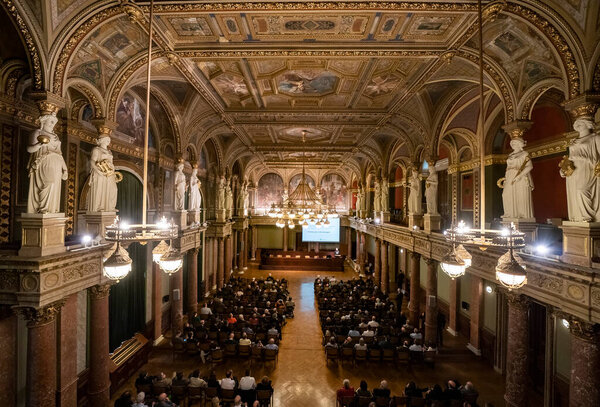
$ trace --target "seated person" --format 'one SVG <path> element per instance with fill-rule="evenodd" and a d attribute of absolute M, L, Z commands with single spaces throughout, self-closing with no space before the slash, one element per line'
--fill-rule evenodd
<path fill-rule="evenodd" d="M 338 347 L 337 343 L 336 342 L 335 337 L 331 337 L 329 341 L 325 346 L 325 348 L 330 348 L 337 349 Z"/>
<path fill-rule="evenodd" d="M 352 327 L 349 331 L 347 336 L 352 338 L 359 337 L 361 336 L 360 332 L 357 330 L 353 328 Z"/>
<path fill-rule="evenodd" d="M 160 372 L 160 373 L 156 378 L 153 383 L 154 386 L 166 387 L 171 386 L 172 381 L 171 379 L 166 377 L 166 375 L 162 372 Z"/>
<path fill-rule="evenodd" d="M 242 335 L 242 336 L 239 341 L 239 345 L 251 345 L 251 341 L 248 337 L 246 332 L 245 331 Z"/>
<path fill-rule="evenodd" d="M 350 383 L 348 379 L 343 379 L 343 384 L 341 388 L 337 390 L 336 395 L 337 399 L 339 403 L 342 403 L 343 397 L 350 397 L 354 396 L 354 388 L 350 386 Z"/>
<path fill-rule="evenodd" d="M 278 350 L 278 346 L 279 345 L 275 344 L 275 340 L 272 338 L 270 338 L 268 343 L 265 347 L 265 349 L 267 349 Z"/>
<path fill-rule="evenodd" d="M 272 388 L 271 382 L 267 376 L 263 376 L 260 383 L 257 384 L 256 389 L 257 390 L 268 390 L 273 391 L 273 386 Z"/>
<path fill-rule="evenodd" d="M 357 350 L 365 350 L 365 352 L 368 348 L 367 345 L 362 337 L 359 341 L 356 345 L 355 343 L 354 349 Z"/>
<path fill-rule="evenodd" d="M 177 372 L 173 378 L 172 381 L 171 385 L 174 386 L 187 386 L 189 382 L 188 379 L 183 376 L 183 372 Z"/>
<path fill-rule="evenodd" d="M 409 347 L 409 351 L 414 352 L 422 352 L 423 350 L 423 348 L 419 340 L 415 340 L 415 342 Z"/>
<path fill-rule="evenodd" d="M 235 389 L 236 385 L 234 378 L 233 380 L 233 375 L 232 370 L 228 370 L 226 373 L 226 377 L 220 380 L 220 388 L 223 389 L 231 390 Z"/>
<path fill-rule="evenodd" d="M 371 327 L 367 327 L 365 331 L 363 332 L 362 336 L 365 337 L 373 337 L 375 336 L 375 332 L 373 331 Z"/>
<path fill-rule="evenodd" d="M 200 374 L 198 369 L 196 369 L 190 374 L 188 387 L 196 387 L 203 388 L 207 387 L 207 383 L 202 379 L 199 377 L 199 373 Z"/>
<path fill-rule="evenodd" d="M 358 397 L 367 397 L 371 398 L 372 397 L 372 393 L 368 390 L 368 386 L 366 381 L 365 380 L 361 380 L 359 387 L 354 394 Z"/>
<path fill-rule="evenodd" d="M 354 344 L 352 339 L 351 337 L 347 337 L 342 344 L 342 347 L 347 348 L 353 348 Z"/>
<path fill-rule="evenodd" d="M 373 397 L 378 397 L 389 398 L 391 393 L 389 388 L 388 387 L 388 382 L 385 380 L 381 380 L 379 388 L 375 388 L 373 391 Z"/>
<path fill-rule="evenodd" d="M 202 308 L 200 310 L 200 314 L 203 315 L 212 315 L 212 311 L 211 308 L 208 307 L 207 303 L 204 303 Z"/>

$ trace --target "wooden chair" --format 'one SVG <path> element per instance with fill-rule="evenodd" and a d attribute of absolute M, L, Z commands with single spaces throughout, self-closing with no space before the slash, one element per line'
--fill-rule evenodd
<path fill-rule="evenodd" d="M 344 360 L 348 360 L 352 362 L 353 362 L 354 358 L 354 349 L 349 347 L 342 347 L 341 350 L 341 355 L 340 357 L 342 361 L 342 366 L 344 361 Z"/>
<path fill-rule="evenodd" d="M 226 404 L 233 403 L 236 394 L 234 389 L 221 389 L 221 401 Z"/>
<path fill-rule="evenodd" d="M 394 349 L 383 349 L 382 356 L 382 361 L 384 362 L 388 362 L 393 363 L 395 354 Z"/>
<path fill-rule="evenodd" d="M 263 359 L 263 348 L 253 347 L 251 349 L 251 362 L 257 361 L 261 362 Z"/>
<path fill-rule="evenodd" d="M 374 337 L 372 336 L 363 336 L 363 338 L 366 344 L 368 345 L 372 345 L 374 342 Z"/>
<path fill-rule="evenodd" d="M 215 349 L 211 351 L 211 362 L 213 365 L 224 362 L 223 361 L 223 350 L 221 349 Z"/>
<path fill-rule="evenodd" d="M 152 397 L 153 395 L 154 399 L 158 399 L 158 396 L 163 393 L 169 394 L 170 388 L 169 390 L 169 386 L 152 385 Z"/>
<path fill-rule="evenodd" d="M 326 364 L 327 364 L 329 360 L 335 361 L 337 363 L 338 358 L 339 354 L 338 349 L 333 347 L 327 347 L 325 348 L 326 352 Z"/>
<path fill-rule="evenodd" d="M 426 401 L 424 398 L 414 397 L 410 397 L 409 399 L 409 403 L 410 407 L 425 407 L 426 405 Z"/>
<path fill-rule="evenodd" d="M 423 355 L 423 362 L 427 365 L 433 368 L 435 365 L 435 363 L 436 351 L 425 351 Z"/>
<path fill-rule="evenodd" d="M 238 356 L 241 358 L 249 358 L 251 355 L 251 349 L 250 345 L 239 345 L 238 348 Z"/>
<path fill-rule="evenodd" d="M 188 407 L 192 406 L 196 402 L 200 402 L 201 404 L 204 399 L 204 389 L 200 387 L 188 387 Z"/>
<path fill-rule="evenodd" d="M 140 385 L 136 386 L 137 393 L 143 392 L 150 397 L 151 397 L 152 393 L 152 385 L 150 384 L 142 384 L 144 385 Z"/>
<path fill-rule="evenodd" d="M 278 350 L 272 349 L 265 349 L 264 352 L 264 361 L 265 363 L 273 361 L 276 366 L 278 359 Z"/>
<path fill-rule="evenodd" d="M 407 405 L 408 399 L 407 397 L 403 396 L 394 396 L 391 404 L 396 407 L 403 407 Z"/>
<path fill-rule="evenodd" d="M 206 406 L 207 403 L 212 404 L 212 400 L 214 397 L 218 397 L 218 388 L 214 387 L 209 387 L 204 390 L 204 405 Z"/>
<path fill-rule="evenodd" d="M 379 349 L 371 349 L 369 352 L 369 361 L 374 362 L 380 362 L 381 360 L 382 355 L 382 351 Z"/>
<path fill-rule="evenodd" d="M 367 350 L 364 350 L 356 349 L 354 355 L 354 360 L 356 365 L 356 362 L 365 362 L 367 359 Z"/>
<path fill-rule="evenodd" d="M 256 393 L 256 399 L 258 400 L 261 407 L 267 407 L 271 405 L 272 403 L 273 392 L 270 390 L 257 390 Z"/>
<path fill-rule="evenodd" d="M 430 407 L 446 407 L 446 405 L 445 401 L 441 400 L 434 400 L 432 401 L 431 402 Z"/>
<path fill-rule="evenodd" d="M 422 364 L 424 361 L 424 356 L 422 351 L 409 351 L 410 359 L 410 363 L 413 364 Z"/>
<path fill-rule="evenodd" d="M 467 394 L 463 396 L 464 400 L 465 401 L 466 401 L 472 405 L 477 405 L 478 394 Z"/>
<path fill-rule="evenodd" d="M 188 389 L 187 386 L 171 386 L 171 393 L 172 397 L 178 400 L 178 405 L 182 406 L 186 405 L 190 405 L 187 402 L 188 393 Z"/>
<path fill-rule="evenodd" d="M 356 406 L 359 407 L 368 407 L 372 399 L 370 398 L 372 397 L 360 396 L 358 397 L 356 397 Z"/>
<path fill-rule="evenodd" d="M 375 399 L 376 407 L 389 407 L 390 403 L 390 398 L 386 397 L 376 397 Z"/>
<path fill-rule="evenodd" d="M 194 342 L 186 342 L 185 345 L 185 351 L 188 355 L 193 356 L 195 356 L 199 354 L 199 350 L 197 344 Z"/>
<path fill-rule="evenodd" d="M 176 354 L 180 355 L 185 353 L 185 346 L 183 342 L 181 342 L 177 341 L 179 342 L 174 342 L 172 348 L 172 360 L 174 361 L 175 354 Z"/>
<path fill-rule="evenodd" d="M 450 400 L 448 406 L 451 407 L 461 407 L 463 406 L 463 402 L 462 400 L 452 399 L 454 400 Z"/>
<path fill-rule="evenodd" d="M 227 332 L 223 331 L 220 331 L 218 335 L 218 340 L 220 344 L 222 344 L 227 340 L 229 336 Z"/>
<path fill-rule="evenodd" d="M 237 352 L 237 347 L 235 343 L 226 343 L 224 347 L 224 356 L 228 358 L 233 358 L 236 356 Z"/>
<path fill-rule="evenodd" d="M 339 407 L 353 407 L 354 405 L 355 397 L 353 396 L 344 396 L 341 401 L 336 399 L 336 405 Z"/>
<path fill-rule="evenodd" d="M 408 364 L 410 360 L 410 356 L 409 351 L 403 348 L 399 349 L 396 353 L 396 364 L 399 365 L 406 365 Z"/>

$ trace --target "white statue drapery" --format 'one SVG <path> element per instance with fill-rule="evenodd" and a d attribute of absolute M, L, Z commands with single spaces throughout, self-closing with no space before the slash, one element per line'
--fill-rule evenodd
<path fill-rule="evenodd" d="M 421 190 L 421 183 L 419 177 L 418 171 L 413 168 L 411 176 L 409 180 L 409 188 L 408 209 L 409 215 L 422 215 Z"/>
<path fill-rule="evenodd" d="M 225 209 L 225 179 L 224 177 L 220 177 L 219 182 L 217 186 L 216 203 L 215 202 L 216 209 L 221 210 Z"/>
<path fill-rule="evenodd" d="M 200 211 L 201 207 L 201 194 L 200 189 L 201 183 L 197 175 L 198 169 L 193 167 L 189 183 L 190 184 L 189 201 L 189 211 L 196 212 Z"/>
<path fill-rule="evenodd" d="M 225 208 L 228 212 L 229 216 L 230 215 L 233 208 L 233 195 L 230 182 L 229 180 L 226 181 L 225 192 Z"/>
<path fill-rule="evenodd" d="M 374 192 L 373 209 L 375 212 L 379 212 L 382 210 L 381 203 L 381 199 L 382 195 L 381 186 L 379 180 L 375 180 L 374 187 Z"/>
<path fill-rule="evenodd" d="M 561 162 L 560 176 L 566 177 L 566 182 L 568 213 L 569 220 L 580 222 L 600 222 L 600 216 L 600 168 L 600 136 L 593 131 L 594 125 L 591 118 L 580 118 L 575 121 L 574 128 L 580 134 L 569 147 L 568 159 Z"/>
<path fill-rule="evenodd" d="M 382 181 L 381 188 L 381 210 L 385 212 L 389 211 L 389 184 L 388 180 L 384 178 Z"/>
<path fill-rule="evenodd" d="M 30 182 L 28 196 L 27 213 L 60 213 L 60 205 L 62 180 L 66 180 L 68 175 L 66 164 L 62 155 L 60 140 L 53 130 L 57 122 L 56 114 L 52 113 L 40 116 L 40 129 L 33 132 L 27 150 L 30 154 L 28 165 L 28 170 Z"/>
<path fill-rule="evenodd" d="M 180 211 L 185 210 L 185 195 L 187 187 L 186 183 L 186 179 L 184 173 L 183 174 L 184 163 L 178 163 L 176 167 L 175 180 L 174 178 L 175 190 L 175 210 Z"/>
<path fill-rule="evenodd" d="M 429 174 L 426 181 L 426 187 L 425 191 L 426 205 L 427 213 L 431 215 L 438 215 L 437 197 L 438 185 L 438 174 L 433 164 L 429 166 Z"/>
<path fill-rule="evenodd" d="M 89 180 L 89 184 L 90 188 L 88 196 L 88 211 L 93 212 L 115 212 L 116 208 L 118 188 L 117 187 L 117 175 L 113 162 L 113 157 L 112 152 L 108 149 L 111 139 L 107 134 L 97 139 L 97 146 L 91 151 L 91 168 Z"/>
<path fill-rule="evenodd" d="M 530 171 L 534 168 L 527 152 L 523 150 L 526 142 L 520 138 L 513 138 L 510 143 L 513 150 L 508 156 L 502 195 L 504 211 L 503 218 L 531 219 L 534 217 L 533 210 L 532 195 L 531 193 L 534 187 Z"/>

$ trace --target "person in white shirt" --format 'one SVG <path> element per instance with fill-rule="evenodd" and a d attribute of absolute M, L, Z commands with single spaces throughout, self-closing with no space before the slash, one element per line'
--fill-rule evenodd
<path fill-rule="evenodd" d="M 354 346 L 355 350 L 367 350 L 368 348 L 363 338 L 360 338 L 359 343 L 355 344 Z"/>
<path fill-rule="evenodd" d="M 376 321 L 376 317 L 374 316 L 373 316 L 371 321 L 368 322 L 368 326 L 374 329 L 378 328 L 379 327 L 379 323 Z"/>
<path fill-rule="evenodd" d="M 133 403 L 132 407 L 147 407 L 147 406 L 144 401 L 145 401 L 145 393 L 143 392 L 139 392 L 136 398 L 136 402 L 134 403 Z"/>
<path fill-rule="evenodd" d="M 242 400 L 240 396 L 238 394 L 234 399 L 234 407 L 243 407 Z"/>
<path fill-rule="evenodd" d="M 271 338 L 268 343 L 265 347 L 265 349 L 267 349 L 278 350 L 278 346 L 279 345 L 275 344 L 275 340 L 272 338 Z"/>
<path fill-rule="evenodd" d="M 422 335 L 418 330 L 416 327 L 413 332 L 413 333 L 410 334 L 410 336 L 413 340 L 417 340 L 417 339 L 421 340 L 422 339 Z"/>
<path fill-rule="evenodd" d="M 375 336 L 375 332 L 373 331 L 371 327 L 367 327 L 367 329 L 363 332 L 362 336 L 365 337 L 373 337 Z"/>
<path fill-rule="evenodd" d="M 423 351 L 423 347 L 421 345 L 418 341 L 414 341 L 416 342 L 414 343 L 409 347 L 409 351 L 417 352 L 421 352 Z"/>
<path fill-rule="evenodd" d="M 200 310 L 200 314 L 203 315 L 212 315 L 212 312 L 211 308 L 208 307 L 207 303 L 204 303 L 203 307 Z"/>
<path fill-rule="evenodd" d="M 226 377 L 221 380 L 220 383 L 221 389 L 224 389 L 231 390 L 235 389 L 235 380 L 233 379 L 232 370 L 228 370 L 226 373 Z"/>
<path fill-rule="evenodd" d="M 267 332 L 268 335 L 277 335 L 279 334 L 278 330 L 274 327 L 271 327 Z"/>
<path fill-rule="evenodd" d="M 247 369 L 245 372 L 245 376 L 240 379 L 239 384 L 239 389 L 243 391 L 252 390 L 254 390 L 256 386 L 256 382 L 254 377 L 250 376 L 250 370 Z"/>
<path fill-rule="evenodd" d="M 248 338 L 246 333 L 244 332 L 239 340 L 239 345 L 251 345 L 251 340 Z"/>

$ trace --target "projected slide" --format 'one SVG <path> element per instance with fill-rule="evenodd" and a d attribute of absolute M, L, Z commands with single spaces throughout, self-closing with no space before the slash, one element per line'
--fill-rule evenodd
<path fill-rule="evenodd" d="M 339 242 L 340 238 L 340 218 L 331 218 L 329 227 L 323 228 L 325 227 L 318 228 L 314 225 L 310 225 L 306 228 L 302 228 L 302 242 Z"/>

